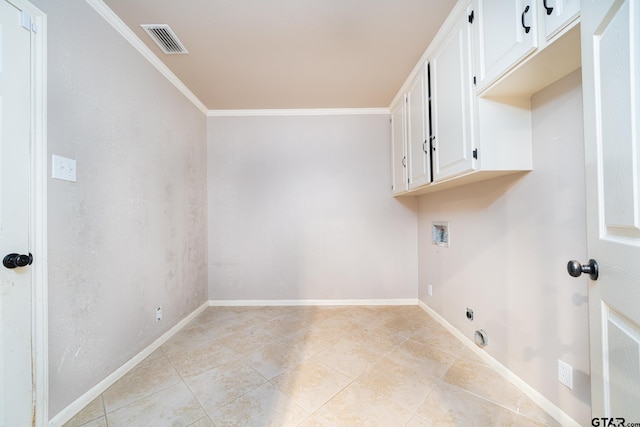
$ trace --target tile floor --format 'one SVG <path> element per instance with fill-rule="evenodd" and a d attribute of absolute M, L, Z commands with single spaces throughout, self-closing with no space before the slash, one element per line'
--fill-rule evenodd
<path fill-rule="evenodd" d="M 556 422 L 513 385 L 507 382 L 426 313 L 417 306 L 359 306 L 355 307 L 210 307 L 177 334 L 97 398 L 64 426 L 74 426 L 190 426 L 195 427 L 218 426 L 445 426 L 558 426 Z"/>

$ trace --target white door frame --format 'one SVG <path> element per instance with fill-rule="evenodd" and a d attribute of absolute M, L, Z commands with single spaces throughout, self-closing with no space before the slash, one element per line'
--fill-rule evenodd
<path fill-rule="evenodd" d="M 32 351 L 33 393 L 33 426 L 43 427 L 49 424 L 48 407 L 48 308 L 47 279 L 47 178 L 48 174 L 47 149 L 47 53 L 46 49 L 47 31 L 47 22 L 46 15 L 27 0 L 6 0 L 31 16 L 33 29 L 31 40 L 31 78 L 32 82 L 31 93 L 31 155 L 29 245 L 35 260 L 31 266 L 32 306 Z"/>

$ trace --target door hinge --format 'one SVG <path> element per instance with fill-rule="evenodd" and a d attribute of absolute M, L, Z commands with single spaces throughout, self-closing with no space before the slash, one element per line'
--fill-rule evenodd
<path fill-rule="evenodd" d="M 23 10 L 21 13 L 21 26 L 25 29 L 29 31 L 31 31 L 31 16 Z"/>
<path fill-rule="evenodd" d="M 477 148 L 473 150 L 473 157 L 474 159 L 478 159 L 478 150 Z"/>
<path fill-rule="evenodd" d="M 37 25 L 30 15 L 26 12 L 25 11 L 21 11 L 21 26 L 28 31 L 36 33 L 38 32 L 38 28 Z"/>
<path fill-rule="evenodd" d="M 473 76 L 473 84 L 475 85 L 477 84 L 477 80 L 476 76 Z"/>
<path fill-rule="evenodd" d="M 474 19 L 474 11 L 472 10 L 470 14 L 468 16 L 468 21 L 471 25 L 473 23 Z"/>

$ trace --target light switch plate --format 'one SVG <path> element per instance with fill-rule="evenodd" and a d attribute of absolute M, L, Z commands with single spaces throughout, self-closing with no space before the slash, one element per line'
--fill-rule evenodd
<path fill-rule="evenodd" d="M 56 155 L 52 155 L 52 178 L 62 180 L 73 182 L 76 182 L 76 160 L 67 158 L 60 156 Z"/>

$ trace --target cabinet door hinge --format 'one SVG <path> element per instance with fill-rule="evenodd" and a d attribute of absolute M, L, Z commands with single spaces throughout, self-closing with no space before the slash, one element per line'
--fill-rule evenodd
<path fill-rule="evenodd" d="M 474 159 L 478 159 L 478 150 L 477 148 L 473 150 L 473 157 Z"/>
<path fill-rule="evenodd" d="M 468 22 L 472 24 L 474 20 L 474 11 L 472 10 L 470 14 L 468 16 Z"/>

